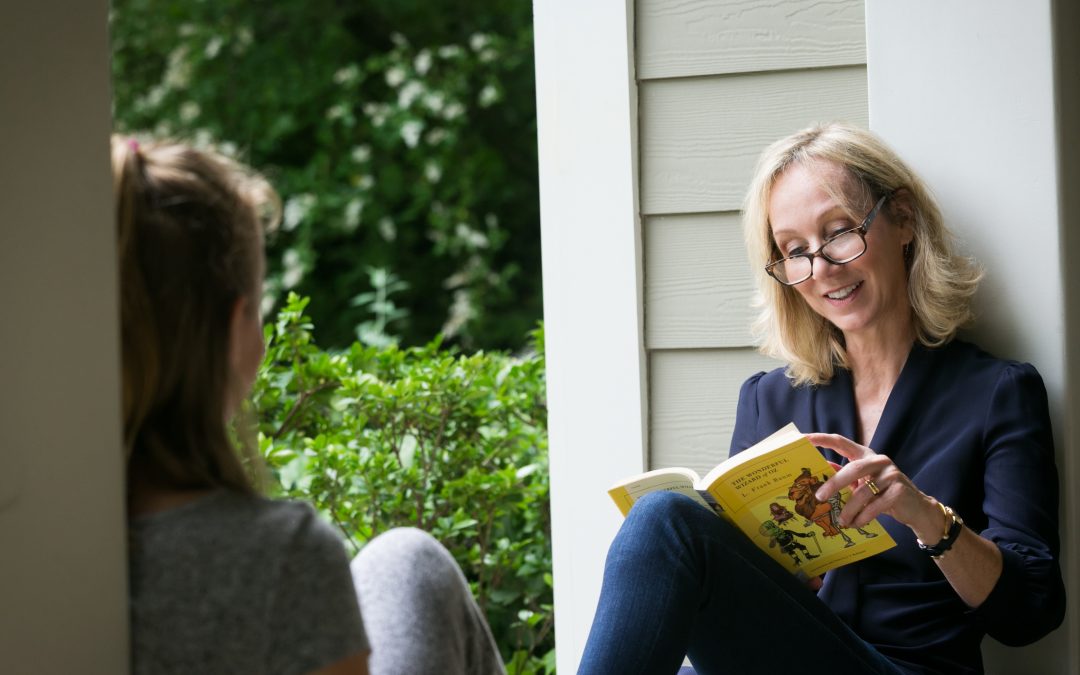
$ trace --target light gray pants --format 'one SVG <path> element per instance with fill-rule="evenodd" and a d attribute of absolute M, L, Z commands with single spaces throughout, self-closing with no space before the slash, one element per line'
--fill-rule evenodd
<path fill-rule="evenodd" d="M 372 649 L 369 664 L 370 675 L 476 675 L 505 674 L 505 669 L 489 628 L 456 561 L 438 541 L 423 531 L 413 528 L 399 528 L 384 533 L 367 543 L 352 562 L 351 569 L 367 636 Z"/>

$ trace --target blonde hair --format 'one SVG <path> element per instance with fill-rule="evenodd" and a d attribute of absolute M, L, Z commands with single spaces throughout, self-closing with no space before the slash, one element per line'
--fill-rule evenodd
<path fill-rule="evenodd" d="M 144 480 L 161 487 L 184 489 L 222 487 L 246 493 L 257 490 L 251 474 L 233 447 L 224 411 L 229 372 L 229 335 L 232 310 L 238 298 L 251 298 L 257 311 L 263 229 L 276 221 L 277 198 L 267 183 L 222 155 L 171 142 L 143 143 L 116 136 L 111 138 L 120 287 L 124 437 L 129 487 L 133 480 Z"/>
<path fill-rule="evenodd" d="M 812 310 L 795 289 L 778 283 L 763 271 L 766 264 L 781 257 L 772 236 L 768 208 L 774 181 L 793 164 L 810 165 L 822 163 L 840 168 L 849 184 L 824 186 L 857 223 L 876 200 L 887 195 L 886 206 L 891 217 L 906 217 L 914 235 L 906 256 L 909 298 L 917 340 L 928 348 L 943 345 L 952 339 L 959 328 L 973 319 L 970 302 L 983 272 L 974 260 L 956 253 L 954 237 L 943 223 L 941 212 L 925 184 L 891 149 L 869 131 L 836 123 L 806 128 L 769 146 L 760 157 L 743 207 L 743 222 L 745 239 L 758 290 L 754 305 L 761 311 L 753 325 L 761 353 L 787 362 L 787 375 L 795 385 L 822 384 L 832 379 L 836 366 L 848 367 L 843 337 L 838 329 Z M 898 199 L 910 207 L 910 212 L 897 206 Z"/>

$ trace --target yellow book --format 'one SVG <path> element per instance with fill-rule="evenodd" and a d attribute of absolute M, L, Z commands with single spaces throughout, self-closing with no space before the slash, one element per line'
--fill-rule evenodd
<path fill-rule="evenodd" d="M 847 486 L 827 502 L 820 502 L 814 496 L 816 489 L 836 470 L 792 423 L 753 446 L 725 460 L 700 479 L 693 470 L 679 468 L 654 470 L 621 481 L 607 491 L 625 517 L 637 499 L 648 493 L 663 490 L 682 493 L 731 522 L 768 555 L 794 574 L 804 578 L 814 577 L 834 568 L 872 556 L 895 546 L 895 542 L 876 519 L 862 528 L 839 527 L 837 520 L 841 508 L 851 493 Z"/>

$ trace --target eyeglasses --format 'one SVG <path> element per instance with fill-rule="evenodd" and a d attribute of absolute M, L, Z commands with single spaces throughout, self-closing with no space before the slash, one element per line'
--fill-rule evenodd
<path fill-rule="evenodd" d="M 860 225 L 837 233 L 827 239 L 817 251 L 796 254 L 772 262 L 765 266 L 765 271 L 779 283 L 789 286 L 798 284 L 812 277 L 814 258 L 820 256 L 832 264 L 839 265 L 851 262 L 863 255 L 866 249 L 865 235 L 889 195 L 886 194 L 879 199 Z"/>

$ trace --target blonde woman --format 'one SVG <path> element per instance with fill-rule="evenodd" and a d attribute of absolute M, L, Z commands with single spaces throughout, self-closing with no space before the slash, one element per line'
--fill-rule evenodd
<path fill-rule="evenodd" d="M 731 451 L 740 452 L 792 420 L 842 468 L 816 492 L 824 502 L 846 484 L 856 486 L 839 519 L 844 526 L 859 527 L 878 516 L 898 546 L 802 585 L 725 523 L 678 494 L 652 494 L 635 505 L 608 553 L 602 594 L 581 667 L 581 673 L 672 673 L 687 654 L 699 673 L 768 673 L 790 668 L 801 673 L 982 673 L 980 642 L 986 633 L 1011 646 L 1032 643 L 1061 624 L 1065 596 L 1059 565 L 1057 478 L 1046 397 L 1041 378 L 1031 365 L 997 359 L 955 335 L 971 319 L 970 300 L 982 273 L 971 260 L 957 254 L 939 211 L 922 181 L 883 143 L 867 131 L 835 124 L 807 129 L 775 143 L 761 156 L 744 207 L 745 234 L 760 293 L 762 352 L 787 362 L 786 367 L 751 377 L 741 389 Z"/>
<path fill-rule="evenodd" d="M 263 221 L 275 212 L 276 197 L 266 183 L 223 156 L 174 143 L 145 143 L 114 137 L 112 151 L 120 271 L 124 430 L 127 457 L 133 673 L 235 673 L 349 675 L 503 673 L 503 667 L 487 626 L 461 572 L 447 551 L 429 536 L 415 529 L 392 530 L 369 543 L 350 565 L 339 537 L 308 505 L 261 498 L 251 477 L 257 459 L 240 460 L 227 428 L 252 384 L 264 352 L 259 308 L 263 279 Z"/>

